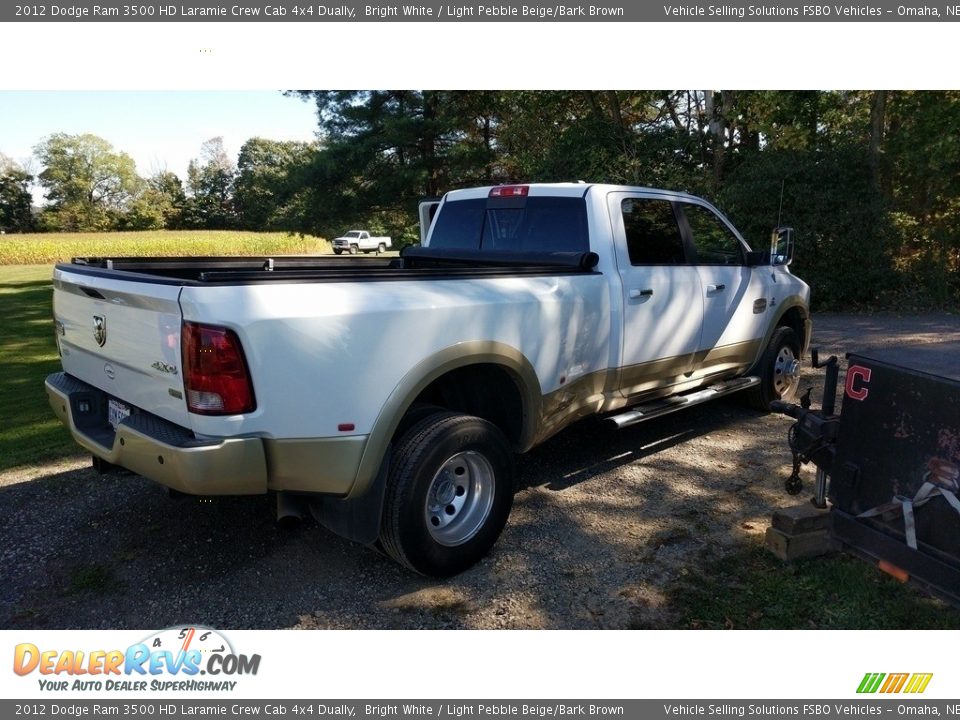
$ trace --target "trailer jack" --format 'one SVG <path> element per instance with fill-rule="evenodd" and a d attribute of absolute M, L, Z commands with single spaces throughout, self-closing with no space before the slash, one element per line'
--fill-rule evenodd
<path fill-rule="evenodd" d="M 828 476 L 833 463 L 840 419 L 836 414 L 836 395 L 839 372 L 839 363 L 836 356 L 831 356 L 824 362 L 820 363 L 818 348 L 811 351 L 813 368 L 825 368 L 825 382 L 821 410 L 811 410 L 811 387 L 802 395 L 799 405 L 776 401 L 771 404 L 772 409 L 797 420 L 788 430 L 788 442 L 792 455 L 792 472 L 785 482 L 786 492 L 791 495 L 799 494 L 804 487 L 800 472 L 801 466 L 811 462 L 817 466 L 815 493 L 810 502 L 819 509 L 827 508 Z"/>

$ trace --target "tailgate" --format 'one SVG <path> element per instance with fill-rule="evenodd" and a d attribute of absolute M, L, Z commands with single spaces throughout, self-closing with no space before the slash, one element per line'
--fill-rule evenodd
<path fill-rule="evenodd" d="M 156 283 L 135 279 L 121 279 L 110 274 L 74 271 L 65 266 L 57 266 L 54 273 L 53 311 L 64 371 L 102 390 L 127 404 L 143 409 L 179 425 L 189 427 L 189 417 L 184 398 L 180 351 L 181 314 L 178 300 L 181 288 L 179 284 Z"/>

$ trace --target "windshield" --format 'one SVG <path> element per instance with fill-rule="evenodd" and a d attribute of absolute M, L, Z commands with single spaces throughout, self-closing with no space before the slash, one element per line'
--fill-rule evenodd
<path fill-rule="evenodd" d="M 351 238 L 360 238 L 362 234 L 361 231 L 350 231 L 346 233 L 344 237 Z"/>
<path fill-rule="evenodd" d="M 585 203 L 582 198 L 562 197 L 527 197 L 523 198 L 486 198 L 445 202 L 438 214 L 429 242 L 429 247 L 438 248 L 498 250 L 518 252 L 589 252 Z"/>

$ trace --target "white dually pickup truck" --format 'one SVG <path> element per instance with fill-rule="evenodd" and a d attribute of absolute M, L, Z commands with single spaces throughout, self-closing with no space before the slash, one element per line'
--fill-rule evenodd
<path fill-rule="evenodd" d="M 318 521 L 346 538 L 378 546 L 402 564 L 427 575 L 445 576 L 468 568 L 490 549 L 507 521 L 514 490 L 514 454 L 525 452 L 584 415 L 602 414 L 619 428 L 742 389 L 760 409 L 796 393 L 800 360 L 810 338 L 809 287 L 787 270 L 793 250 L 789 232 L 775 234 L 770 248 L 755 252 L 711 204 L 690 195 L 635 187 L 583 184 L 530 184 L 451 191 L 440 202 L 423 247 L 409 248 L 398 258 L 78 258 L 54 271 L 54 311 L 57 342 L 64 371 L 46 378 L 50 406 L 99 466 L 120 465 L 177 491 L 203 496 L 276 492 L 280 514 L 308 506 Z"/>
<path fill-rule="evenodd" d="M 392 246 L 391 238 L 387 236 L 372 236 L 367 230 L 351 230 L 344 235 L 334 239 L 331 243 L 333 252 L 338 255 L 343 253 L 356 254 L 361 251 L 366 253 L 376 251 L 378 255 L 383 253 Z"/>

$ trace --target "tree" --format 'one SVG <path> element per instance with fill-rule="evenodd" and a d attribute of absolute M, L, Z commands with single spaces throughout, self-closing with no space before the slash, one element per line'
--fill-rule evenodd
<path fill-rule="evenodd" d="M 236 169 L 233 162 L 225 150 L 222 137 L 215 137 L 204 142 L 201 147 L 200 158 L 191 160 L 188 166 L 187 184 L 189 193 L 186 216 L 186 224 L 191 227 L 209 229 L 221 229 L 234 227 L 237 223 L 233 199 L 233 187 L 236 174 Z"/>
<path fill-rule="evenodd" d="M 168 229 L 175 229 L 182 228 L 187 205 L 187 198 L 181 179 L 175 174 L 168 171 L 162 171 L 151 177 L 148 183 L 157 200 L 161 204 L 164 217 L 164 227 Z"/>
<path fill-rule="evenodd" d="M 40 184 L 46 189 L 45 197 L 50 203 L 44 212 L 45 225 L 50 229 L 76 231 L 108 229 L 114 226 L 140 187 L 140 182 L 133 159 L 125 153 L 114 151 L 112 145 L 104 139 L 91 134 L 73 135 L 58 133 L 47 138 L 34 149 L 36 157 L 45 168 L 39 175 Z"/>
<path fill-rule="evenodd" d="M 173 172 L 164 171 L 158 173 L 146 181 L 140 191 L 131 201 L 127 210 L 120 223 L 120 229 L 134 230 L 171 229 L 180 227 L 186 204 L 186 197 L 180 180 Z"/>
<path fill-rule="evenodd" d="M 305 229 L 326 234 L 340 232 L 346 224 L 378 225 L 393 236 L 413 238 L 416 233 L 410 222 L 419 199 L 436 196 L 459 181 L 452 171 L 460 165 L 453 161 L 452 151 L 462 145 L 465 135 L 465 117 L 458 113 L 457 94 L 441 91 L 384 90 L 380 91 L 331 91 L 301 92 L 300 96 L 316 104 L 324 150 L 316 155 L 307 175 L 311 195 Z"/>
<path fill-rule="evenodd" d="M 276 141 L 260 138 L 251 138 L 241 148 L 238 159 L 238 171 L 234 187 L 234 199 L 241 226 L 251 230 L 272 229 L 293 229 L 298 227 L 297 217 L 302 209 L 301 205 L 306 185 L 305 173 L 318 149 L 317 143 L 290 141 Z"/>
<path fill-rule="evenodd" d="M 905 289 L 914 299 L 944 305 L 955 303 L 960 295 L 960 136 L 956 130 L 960 125 L 960 92 L 887 91 L 884 125 L 879 143 L 881 177 L 885 191 L 890 193 L 894 220 L 901 235 L 897 251 L 897 263 L 903 272 Z"/>
<path fill-rule="evenodd" d="M 0 231 L 7 232 L 29 232 L 33 227 L 33 220 L 31 208 L 32 202 L 32 196 L 29 188 L 33 177 L 6 156 L 0 155 Z"/>

